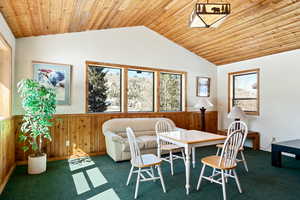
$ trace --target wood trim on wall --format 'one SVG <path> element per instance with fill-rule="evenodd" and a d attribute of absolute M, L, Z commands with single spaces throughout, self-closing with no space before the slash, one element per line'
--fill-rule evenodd
<path fill-rule="evenodd" d="M 253 68 L 255 69 L 241 70 L 243 71 L 229 72 L 228 75 L 228 110 L 228 114 L 231 110 L 232 104 L 232 84 L 232 76 L 234 75 L 243 74 L 252 73 L 253 72 L 257 73 L 257 111 L 255 112 L 244 112 L 248 115 L 260 115 L 260 68 Z"/>
<path fill-rule="evenodd" d="M 15 166 L 15 150 L 16 146 L 15 143 L 14 124 L 14 120 L 10 118 L 11 119 L 0 120 L 0 153 L 1 157 L 0 162 L 0 195 L 4 188 Z"/>
<path fill-rule="evenodd" d="M 1 75 L 5 77 L 8 77 L 8 86 L 5 87 L 8 87 L 9 92 L 8 96 L 1 97 L 1 93 L 5 95 L 3 91 L 0 90 L 0 100 L 0 109 L 6 110 L 3 112 L 5 113 L 0 112 L 0 117 L 4 117 L 1 119 L 6 119 L 11 117 L 12 115 L 12 62 L 13 64 L 12 57 L 12 48 L 8 42 L 2 34 L 1 32 L 0 34 L 0 46 L 2 43 L 4 49 L 3 52 L 4 55 L 5 53 L 5 59 L 1 58 L 0 59 L 2 61 L 8 61 L 7 66 L 4 66 L 4 71 L 2 71 L 0 70 L 0 82 L 2 78 L 4 79 L 6 78 L 1 77 Z M 6 109 L 2 108 L 1 101 L 5 102 L 5 108 Z M 8 101 L 8 106 L 7 104 Z M 7 56 L 6 54 L 7 52 Z"/>
<path fill-rule="evenodd" d="M 148 113 L 100 113 L 94 114 L 95 113 L 79 114 L 61 114 L 55 115 L 54 126 L 50 128 L 52 138 L 52 142 L 46 142 L 43 148 L 50 160 L 63 159 L 91 155 L 105 154 L 106 150 L 105 141 L 102 131 L 102 125 L 105 121 L 116 118 L 141 118 L 164 117 L 172 119 L 178 127 L 188 129 L 200 130 L 202 125 L 200 123 L 200 112 L 154 112 Z M 208 132 L 217 132 L 217 111 L 206 111 L 206 128 Z M 27 159 L 27 157 L 31 152 L 24 153 L 22 149 L 23 143 L 16 142 L 16 160 L 19 163 L 24 163 Z M 17 142 L 18 139 L 18 133 L 19 133 L 22 120 L 22 115 L 14 116 L 15 128 L 15 136 Z M 69 141 L 69 146 L 65 146 L 67 141 Z"/>
<path fill-rule="evenodd" d="M 122 70 L 122 79 L 121 94 L 122 98 L 121 102 L 121 112 L 126 113 L 128 113 L 128 70 L 131 69 L 145 71 L 149 71 L 154 72 L 154 80 L 155 84 L 154 93 L 154 112 L 160 112 L 160 73 L 162 72 L 178 74 L 182 75 L 182 98 L 182 112 L 187 111 L 187 72 L 183 71 L 163 69 L 150 67 L 144 67 L 128 65 L 118 64 L 99 62 L 90 61 L 86 61 L 85 70 L 84 69 L 85 76 L 84 80 L 85 84 L 85 112 L 88 113 L 88 67 L 89 65 L 109 67 L 118 68 Z"/>

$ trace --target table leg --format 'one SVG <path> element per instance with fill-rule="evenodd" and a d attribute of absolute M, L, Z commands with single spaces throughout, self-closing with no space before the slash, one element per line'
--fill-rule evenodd
<path fill-rule="evenodd" d="M 186 160 L 185 164 L 186 172 L 186 194 L 189 195 L 190 183 L 190 150 L 189 146 L 185 146 L 185 152 Z"/>
<path fill-rule="evenodd" d="M 279 151 L 273 151 L 272 149 L 272 166 L 279 167 L 281 167 L 281 152 Z"/>
<path fill-rule="evenodd" d="M 192 150 L 192 163 L 194 169 L 195 167 L 195 162 L 196 164 L 195 159 L 195 147 L 193 147 Z"/>

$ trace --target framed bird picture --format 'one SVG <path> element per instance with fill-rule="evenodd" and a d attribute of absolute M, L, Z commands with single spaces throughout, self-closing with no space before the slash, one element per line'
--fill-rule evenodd
<path fill-rule="evenodd" d="M 33 67 L 33 71 L 34 79 L 41 83 L 45 85 L 54 87 L 56 91 L 56 96 L 58 106 L 59 105 L 70 105 L 70 101 L 71 73 L 71 65 L 63 64 L 51 63 L 45 62 L 33 61 L 32 63 Z"/>

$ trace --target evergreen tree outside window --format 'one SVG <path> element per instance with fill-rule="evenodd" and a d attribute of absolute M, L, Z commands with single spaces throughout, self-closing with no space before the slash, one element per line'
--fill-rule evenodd
<path fill-rule="evenodd" d="M 88 66 L 88 112 L 121 112 L 121 69 L 115 68 L 104 67 L 96 66 Z"/>
<path fill-rule="evenodd" d="M 138 112 L 153 112 L 154 110 L 154 72 L 135 70 L 130 70 L 132 69 L 128 70 L 128 111 L 131 112 L 137 111 Z"/>
<path fill-rule="evenodd" d="M 182 111 L 182 75 L 180 74 L 164 73 L 160 73 L 160 111 Z"/>

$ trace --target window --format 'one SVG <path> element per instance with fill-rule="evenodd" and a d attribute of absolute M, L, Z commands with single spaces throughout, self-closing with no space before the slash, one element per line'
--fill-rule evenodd
<path fill-rule="evenodd" d="M 88 69 L 88 112 L 121 112 L 121 69 L 97 66 L 89 66 Z"/>
<path fill-rule="evenodd" d="M 234 106 L 239 106 L 242 110 L 248 114 L 258 115 L 259 113 L 259 69 L 253 69 L 255 70 L 250 70 L 238 72 L 229 73 L 229 82 L 230 86 L 229 93 L 230 91 L 229 98 L 230 96 L 229 103 L 229 112 L 233 105 Z"/>
<path fill-rule="evenodd" d="M 132 69 L 128 70 L 128 111 L 146 111 L 144 112 L 150 111 L 154 111 L 154 73 L 152 72 L 136 70 L 130 70 Z"/>
<path fill-rule="evenodd" d="M 133 66 L 114 64 L 94 62 L 87 61 L 85 74 L 86 84 L 86 112 L 92 113 L 103 112 L 154 112 L 185 111 L 186 101 L 186 72 L 171 70 L 167 70 Z"/>
<path fill-rule="evenodd" d="M 180 74 L 164 73 L 160 73 L 160 111 L 181 111 L 182 109 L 182 75 Z"/>

